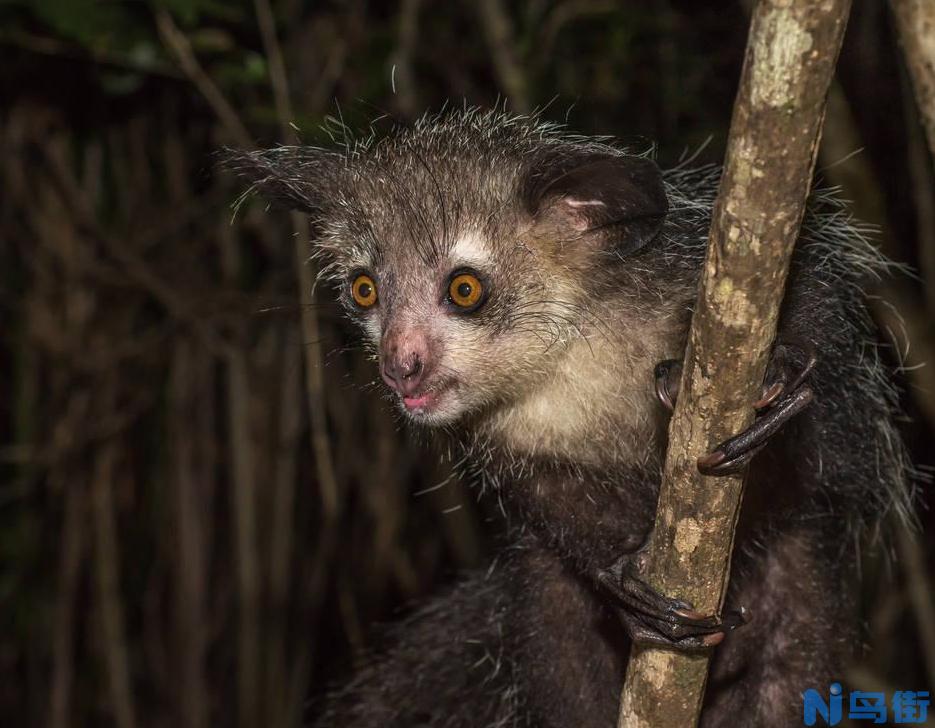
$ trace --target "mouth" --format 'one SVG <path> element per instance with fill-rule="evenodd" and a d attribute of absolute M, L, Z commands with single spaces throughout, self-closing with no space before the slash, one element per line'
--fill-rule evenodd
<path fill-rule="evenodd" d="M 439 409 L 441 401 L 449 387 L 446 385 L 410 395 L 401 395 L 401 401 L 406 411 L 411 415 L 431 415 Z"/>
<path fill-rule="evenodd" d="M 404 406 L 411 411 L 429 408 L 434 398 L 434 393 L 426 393 L 415 396 L 405 396 L 402 398 Z"/>

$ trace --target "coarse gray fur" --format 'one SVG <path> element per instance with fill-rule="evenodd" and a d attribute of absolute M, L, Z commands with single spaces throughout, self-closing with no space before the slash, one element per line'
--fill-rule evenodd
<path fill-rule="evenodd" d="M 435 365 L 426 387 L 435 404 L 409 416 L 451 438 L 460 468 L 503 506 L 511 541 L 488 571 L 469 577 L 389 632 L 387 643 L 348 684 L 329 695 L 316 726 L 613 726 L 629 644 L 611 604 L 595 583 L 595 574 L 644 542 L 652 523 L 669 416 L 653 397 L 653 366 L 683 353 L 718 180 L 718 168 L 685 165 L 661 173 L 668 210 L 663 220 L 640 186 L 652 184 L 653 166 L 606 140 L 576 136 L 533 118 L 470 109 L 429 117 L 385 137 L 347 143 L 341 152 L 300 146 L 229 154 L 225 163 L 251 182 L 250 192 L 309 213 L 324 275 L 338 287 L 349 314 L 360 323 L 375 360 L 386 355 L 387 339 L 418 333 Z M 776 345 L 788 361 L 808 341 L 819 355 L 809 380 L 816 402 L 777 435 L 751 465 L 727 605 L 748 607 L 754 620 L 717 647 L 702 723 L 706 726 L 789 726 L 801 720 L 801 690 L 835 680 L 860 642 L 854 604 L 858 538 L 896 513 L 904 525 L 910 520 L 911 498 L 905 453 L 895 428 L 896 397 L 883 364 L 862 288 L 867 278 L 885 274 L 887 267 L 832 192 L 814 193 L 793 262 Z M 489 300 L 471 316 L 454 312 L 439 294 L 452 270 L 468 263 L 483 274 Z M 347 288 L 358 270 L 376 279 L 380 304 L 364 311 L 353 305 Z M 610 174 L 605 185 L 587 172 L 595 160 L 634 174 L 626 187 Z"/>

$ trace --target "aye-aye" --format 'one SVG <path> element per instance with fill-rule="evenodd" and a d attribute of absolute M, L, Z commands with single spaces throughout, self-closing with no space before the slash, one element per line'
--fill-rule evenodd
<path fill-rule="evenodd" d="M 309 146 L 227 153 L 226 162 L 263 197 L 309 214 L 324 275 L 336 284 L 348 314 L 358 322 L 396 405 L 414 423 L 436 428 L 458 443 L 463 471 L 502 503 L 512 539 L 489 570 L 465 579 L 392 630 L 389 647 L 326 700 L 319 726 L 505 726 L 605 728 L 614 724 L 630 639 L 700 650 L 717 644 L 702 720 L 704 726 L 790 726 L 801 720 L 801 690 L 830 683 L 860 642 L 854 599 L 858 537 L 892 512 L 907 515 L 910 501 L 904 452 L 894 428 L 895 396 L 876 353 L 876 337 L 860 285 L 883 266 L 837 201 L 827 194 L 813 195 L 792 265 L 785 302 L 755 424 L 699 462 L 712 475 L 735 472 L 750 461 L 726 607 L 722 615 L 698 615 L 689 605 L 657 594 L 639 579 L 638 555 L 651 530 L 671 407 L 675 396 L 719 174 L 715 167 L 660 169 L 650 158 L 625 152 L 606 140 L 574 136 L 535 119 L 471 110 L 430 117 L 379 140 L 360 141 L 339 152 Z"/>

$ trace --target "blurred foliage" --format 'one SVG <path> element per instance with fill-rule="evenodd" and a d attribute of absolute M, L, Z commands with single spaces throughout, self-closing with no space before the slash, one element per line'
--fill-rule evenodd
<path fill-rule="evenodd" d="M 211 154 L 225 144 L 239 145 L 237 123 L 257 145 L 281 142 L 263 42 L 252 1 L 0 0 L 0 312 L 0 624 L 0 725 L 107 726 L 294 725 L 305 699 L 344 674 L 371 639 L 370 624 L 399 615 L 462 570 L 484 564 L 497 521 L 464 485 L 451 479 L 434 451 L 404 434 L 370 385 L 374 375 L 324 289 L 311 309 L 301 309 L 290 220 L 251 203 L 230 223 L 237 184 L 212 172 Z M 526 97 L 508 99 L 511 108 L 533 108 L 584 133 L 612 134 L 638 147 L 657 142 L 660 161 L 670 165 L 693 153 L 699 162 L 720 160 L 747 34 L 743 3 L 565 1 L 504 2 L 512 57 Z M 332 143 L 320 127 L 330 117 L 354 131 L 406 122 L 446 103 L 496 105 L 509 85 L 474 3 L 278 0 L 273 7 L 298 128 L 305 142 Z M 856 4 L 839 72 L 865 171 L 845 188 L 883 228 L 890 256 L 917 265 L 923 238 L 918 196 L 905 194 L 907 186 L 931 191 L 931 169 L 912 137 L 915 122 L 883 0 Z M 882 574 L 871 559 L 865 579 L 869 656 L 857 674 L 909 689 L 926 679 L 907 589 L 913 577 L 900 573 L 881 597 Z M 339 490 L 336 507 L 322 493 L 304 380 L 310 343 L 301 326 L 310 310 L 322 331 L 328 442 Z M 921 465 L 929 464 L 932 433 L 921 402 L 932 394 L 919 387 L 906 396 L 907 434 Z M 840 155 L 822 159 L 822 177 L 835 183 L 849 167 Z M 204 91 L 207 82 L 230 104 L 235 120 L 224 120 Z M 901 299 L 918 306 L 924 283 L 902 281 Z M 926 547 L 931 555 L 931 517 L 925 511 Z"/>

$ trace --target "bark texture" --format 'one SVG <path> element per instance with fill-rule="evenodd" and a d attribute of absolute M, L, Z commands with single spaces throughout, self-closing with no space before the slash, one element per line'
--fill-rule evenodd
<path fill-rule="evenodd" d="M 891 3 L 905 57 L 930 151 L 935 159 L 935 3 L 930 0 L 892 0 Z"/>
<path fill-rule="evenodd" d="M 761 0 L 754 11 L 740 86 L 734 108 L 724 172 L 713 217 L 706 261 L 685 357 L 680 395 L 669 429 L 670 440 L 645 579 L 663 593 L 689 601 L 702 613 L 720 611 L 728 581 L 733 535 L 743 493 L 742 477 L 702 477 L 695 461 L 751 423 L 766 368 L 791 256 L 805 208 L 822 124 L 824 106 L 850 7 L 850 0 Z M 634 646 L 620 705 L 619 728 L 647 728 L 696 725 L 700 713 L 710 656 Z"/>

